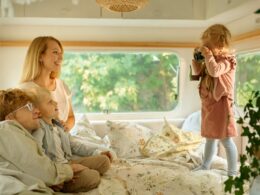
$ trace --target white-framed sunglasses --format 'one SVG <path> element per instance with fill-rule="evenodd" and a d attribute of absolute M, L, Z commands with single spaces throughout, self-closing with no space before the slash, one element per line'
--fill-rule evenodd
<path fill-rule="evenodd" d="M 19 110 L 24 109 L 22 108 L 26 108 L 31 112 L 32 112 L 34 108 L 33 104 L 30 102 L 27 103 L 27 104 L 23 106 L 18 108 L 12 112 L 7 115 L 12 114 L 18 111 Z"/>

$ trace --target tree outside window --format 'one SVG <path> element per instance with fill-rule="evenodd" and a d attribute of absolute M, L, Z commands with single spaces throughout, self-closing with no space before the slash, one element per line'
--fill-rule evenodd
<path fill-rule="evenodd" d="M 236 101 L 237 105 L 241 106 L 245 106 L 245 105 L 250 97 L 252 91 L 256 90 L 260 90 L 260 51 L 255 52 L 245 53 L 244 53 L 237 55 L 237 62 L 236 83 Z"/>
<path fill-rule="evenodd" d="M 178 101 L 178 83 L 179 59 L 175 54 L 167 52 L 79 52 L 65 52 L 63 68 L 61 78 L 67 83 L 73 94 L 72 102 L 76 112 L 101 112 L 105 111 L 112 112 L 138 112 L 161 111 L 169 111 L 174 109 Z"/>

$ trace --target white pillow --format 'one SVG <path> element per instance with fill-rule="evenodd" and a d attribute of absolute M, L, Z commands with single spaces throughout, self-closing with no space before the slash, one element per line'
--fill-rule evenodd
<path fill-rule="evenodd" d="M 181 128 L 182 129 L 185 131 L 195 131 L 200 132 L 201 126 L 201 111 L 196 111 L 198 112 L 195 112 L 189 115 L 185 120 Z"/>
<path fill-rule="evenodd" d="M 97 136 L 95 131 L 93 127 L 90 123 L 86 115 L 84 114 L 80 116 L 77 120 L 75 125 L 71 131 L 72 136 L 73 135 L 77 135 L 85 137 L 88 137 Z"/>
<path fill-rule="evenodd" d="M 81 137 L 81 140 L 85 140 L 87 142 L 91 142 L 96 144 L 100 144 L 104 146 L 109 147 L 110 146 L 110 142 L 108 138 L 106 136 L 103 138 L 99 137 L 96 133 L 95 129 L 94 128 L 90 123 L 86 115 L 84 113 L 77 121 L 75 125 L 71 131 L 70 134 L 76 137 Z"/>
<path fill-rule="evenodd" d="M 77 121 L 74 127 L 71 131 L 70 133 L 72 134 L 71 142 L 75 142 L 74 145 L 78 144 L 77 143 L 77 142 L 83 144 L 89 151 L 93 151 L 95 150 L 100 152 L 103 151 L 110 151 L 113 157 L 113 159 L 116 159 L 117 157 L 115 153 L 114 155 L 115 152 L 110 149 L 110 141 L 107 135 L 102 138 L 97 135 L 95 130 L 93 126 L 90 123 L 86 115 L 84 114 L 78 117 L 77 116 Z M 95 153 L 93 154 L 97 154 L 99 153 Z"/>
<path fill-rule="evenodd" d="M 119 122 L 107 121 L 107 124 L 110 129 L 108 132 L 108 136 L 110 140 L 111 144 L 111 148 L 116 152 L 118 157 L 125 158 L 130 158 L 142 156 L 140 152 L 140 148 L 142 148 L 147 140 L 152 136 L 152 131 L 148 128 L 144 126 L 135 123 L 127 122 Z"/>

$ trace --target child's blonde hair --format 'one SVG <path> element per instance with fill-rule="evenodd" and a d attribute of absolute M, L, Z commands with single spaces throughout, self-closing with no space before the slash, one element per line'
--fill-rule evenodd
<path fill-rule="evenodd" d="M 7 115 L 11 113 L 17 109 L 25 105 L 29 102 L 32 102 L 33 104 L 33 101 L 30 96 L 27 95 L 23 90 L 19 89 L 10 89 L 6 90 L 0 90 L 0 121 L 3 121 Z"/>
<path fill-rule="evenodd" d="M 39 104 L 43 101 L 46 96 L 51 96 L 51 92 L 45 88 L 39 87 L 32 87 L 34 88 L 27 89 L 25 90 L 28 95 L 32 99 L 33 103 L 37 106 L 39 106 Z"/>
<path fill-rule="evenodd" d="M 206 44 L 210 42 L 212 43 L 218 47 L 223 48 L 223 47 L 228 48 L 229 48 L 231 40 L 231 34 L 229 30 L 224 25 L 220 24 L 214 24 L 206 29 L 202 35 L 201 39 L 204 45 L 208 45 Z"/>

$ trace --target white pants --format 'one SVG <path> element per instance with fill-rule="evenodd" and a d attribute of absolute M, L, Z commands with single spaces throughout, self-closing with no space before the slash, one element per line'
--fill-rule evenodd
<path fill-rule="evenodd" d="M 237 174 L 237 158 L 238 154 L 237 153 L 237 149 L 235 143 L 234 143 L 232 138 L 229 138 L 231 137 L 220 140 L 220 141 L 223 145 L 225 149 L 227 158 L 228 170 L 228 174 L 229 176 L 233 176 Z M 206 143 L 205 146 L 203 163 L 202 163 L 201 167 L 197 168 L 197 170 L 202 169 L 206 170 L 209 169 L 212 162 L 212 160 L 217 149 L 217 145 L 219 140 L 215 139 L 206 139 Z"/>

